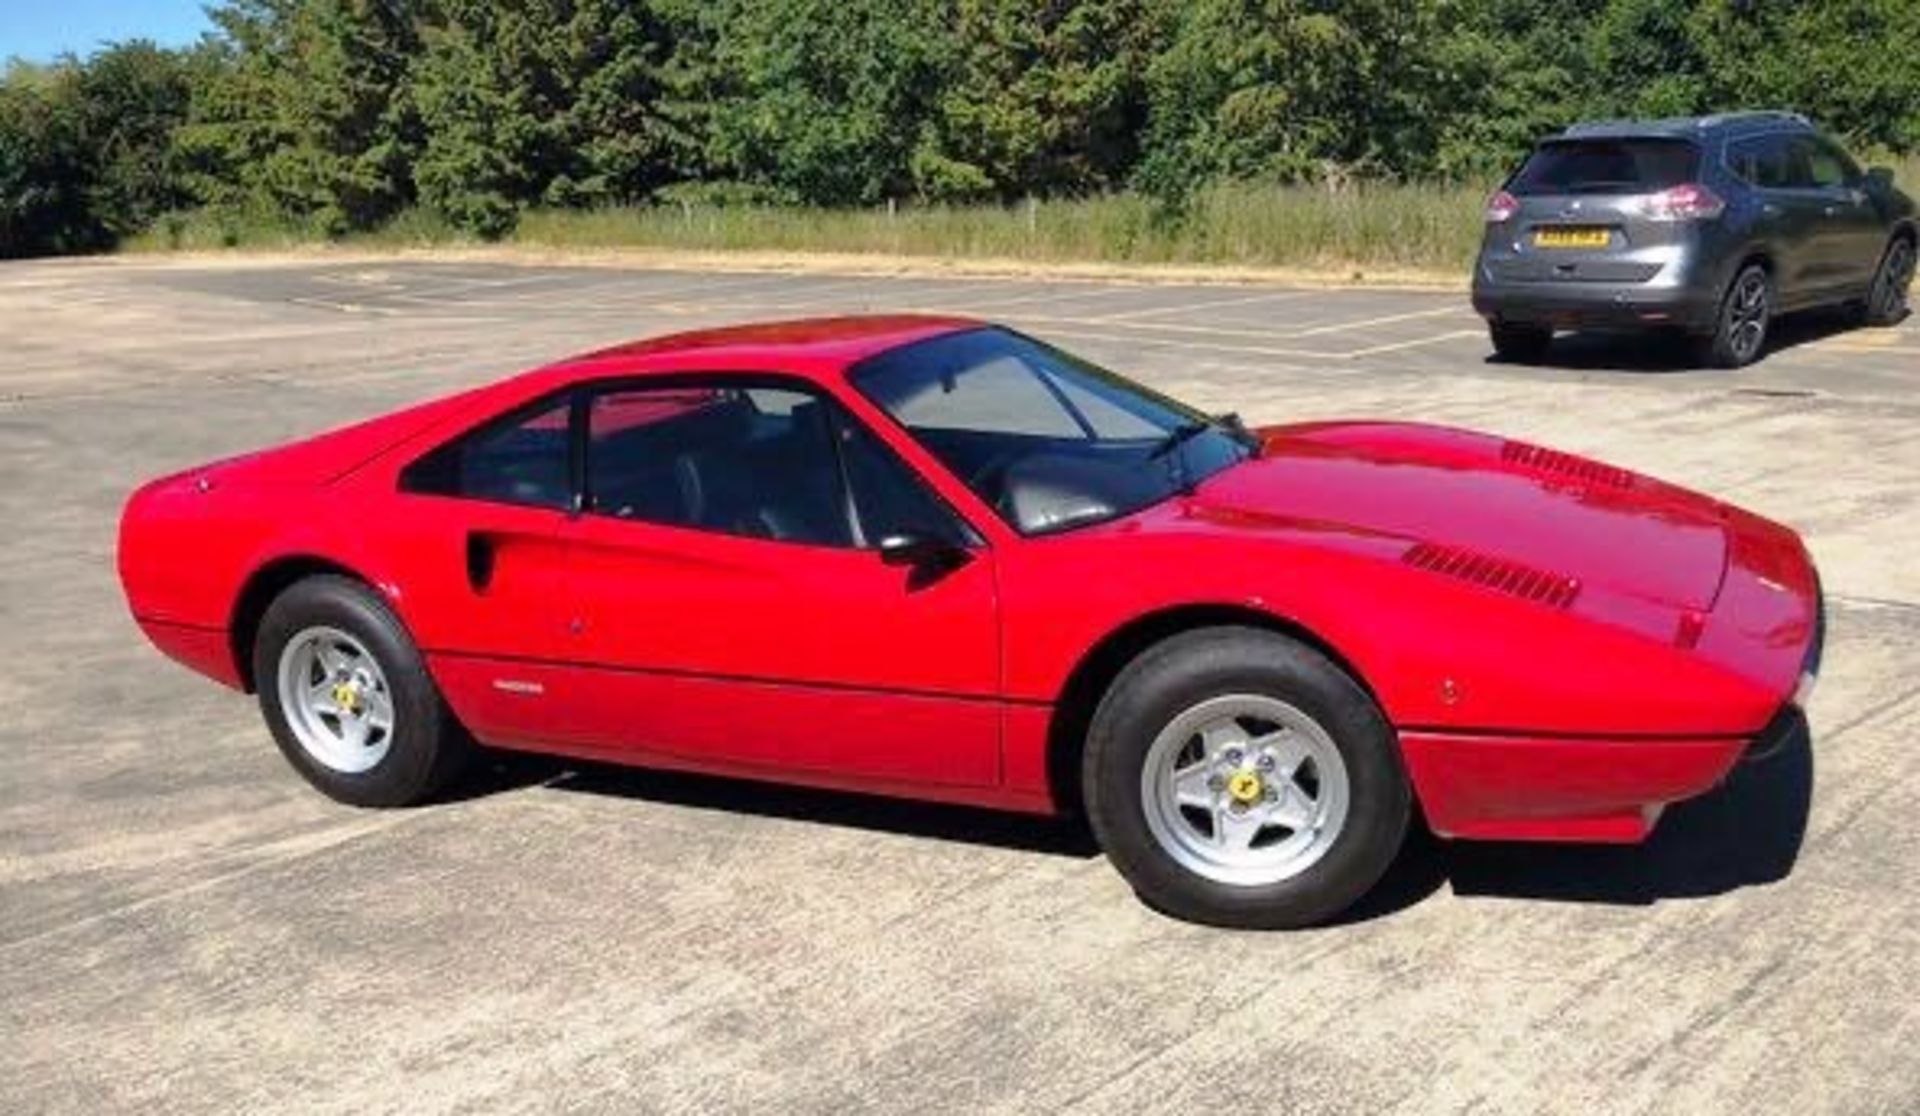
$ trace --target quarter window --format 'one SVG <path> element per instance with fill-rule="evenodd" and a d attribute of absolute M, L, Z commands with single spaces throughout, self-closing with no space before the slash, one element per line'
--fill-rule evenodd
<path fill-rule="evenodd" d="M 402 491 L 558 509 L 569 507 L 571 499 L 569 460 L 569 401 L 539 403 L 533 411 L 517 414 L 436 450 L 409 466 L 401 476 Z"/>

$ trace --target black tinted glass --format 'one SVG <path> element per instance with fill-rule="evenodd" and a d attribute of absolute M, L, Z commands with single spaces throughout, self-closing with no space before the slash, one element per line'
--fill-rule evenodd
<path fill-rule="evenodd" d="M 1107 371 L 1009 331 L 987 328 L 940 336 L 874 357 L 855 369 L 852 382 L 1007 521 L 1023 533 L 1044 533 L 1113 518 L 1157 502 L 1245 458 L 1252 450 L 1239 433 L 1208 422 L 1204 416 Z"/>
<path fill-rule="evenodd" d="M 568 442 L 569 403 L 564 400 L 481 431 L 439 449 L 409 467 L 402 475 L 402 488 L 406 491 L 562 509 L 569 505 L 571 495 Z"/>
<path fill-rule="evenodd" d="M 823 401 L 809 393 L 778 388 L 662 387 L 609 392 L 595 397 L 589 410 L 587 464 L 591 510 L 610 516 L 782 541 L 839 546 L 852 546 L 849 511 Z"/>
<path fill-rule="evenodd" d="M 966 541 L 966 533 L 946 507 L 905 464 L 898 460 L 872 433 L 844 414 L 839 421 L 841 448 L 849 487 L 864 543 L 870 547 L 891 536 L 917 534 L 959 544 Z"/>
<path fill-rule="evenodd" d="M 1695 180 L 1698 164 L 1698 150 L 1685 140 L 1645 139 L 1582 139 L 1549 141 L 1537 148 L 1505 187 L 1509 193 L 1519 196 L 1570 194 L 1639 194 L 1656 192 Z"/>
<path fill-rule="evenodd" d="M 1773 135 L 1753 137 L 1732 142 L 1728 148 L 1728 163 L 1734 174 L 1746 182 L 1759 187 L 1773 189 L 1787 188 L 1795 184 L 1791 144 L 1786 136 Z"/>

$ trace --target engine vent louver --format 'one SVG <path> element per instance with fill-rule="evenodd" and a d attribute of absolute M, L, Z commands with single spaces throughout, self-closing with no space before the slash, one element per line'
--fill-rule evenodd
<path fill-rule="evenodd" d="M 1578 596 L 1580 584 L 1576 578 L 1546 572 L 1518 563 L 1457 547 L 1419 542 L 1403 553 L 1402 560 L 1410 566 L 1477 584 L 1490 589 L 1558 609 L 1568 608 Z"/>
<path fill-rule="evenodd" d="M 1554 475 L 1592 485 L 1623 489 L 1635 487 L 1636 476 L 1630 471 L 1574 455 L 1519 441 L 1507 441 L 1502 445 L 1501 456 L 1505 462 L 1536 472 Z"/>

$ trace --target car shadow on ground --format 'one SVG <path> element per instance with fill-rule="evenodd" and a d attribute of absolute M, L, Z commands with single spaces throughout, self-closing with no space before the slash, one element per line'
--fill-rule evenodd
<path fill-rule="evenodd" d="M 552 790 L 644 800 L 660 804 L 744 814 L 1084 859 L 1099 856 L 1099 849 L 1084 823 L 1075 818 L 1054 818 L 665 771 L 602 765 L 568 764 L 545 784 Z"/>
<path fill-rule="evenodd" d="M 1660 373 L 1723 372 L 1703 364 L 1692 339 L 1675 330 L 1655 329 L 1639 332 L 1583 331 L 1559 334 L 1545 356 L 1536 363 L 1537 367 L 1578 371 Z M 1775 319 L 1761 363 L 1774 354 L 1861 329 L 1858 319 L 1840 308 L 1822 308 L 1797 312 Z M 1487 363 L 1509 363 L 1489 354 Z"/>
<path fill-rule="evenodd" d="M 1808 823 L 1815 766 L 1807 725 L 1801 717 L 1772 756 L 1736 767 L 1721 788 L 1670 808 L 1648 841 L 1635 846 L 1452 842 L 1435 839 L 1417 820 L 1404 848 L 1379 884 L 1335 923 L 1367 922 L 1411 908 L 1449 885 L 1456 896 L 1645 906 L 1663 899 L 1704 897 L 1781 880 L 1792 872 Z M 598 795 L 1083 859 L 1101 855 L 1083 819 L 1050 818 L 696 775 L 499 753 L 473 771 L 448 797 L 466 799 L 540 784 L 553 791 Z"/>

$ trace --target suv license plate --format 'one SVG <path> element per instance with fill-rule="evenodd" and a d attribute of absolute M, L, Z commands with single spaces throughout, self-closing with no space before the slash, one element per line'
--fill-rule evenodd
<path fill-rule="evenodd" d="M 1604 248 L 1610 243 L 1610 233 L 1606 228 L 1586 227 L 1537 228 L 1534 233 L 1534 244 L 1544 248 Z"/>

